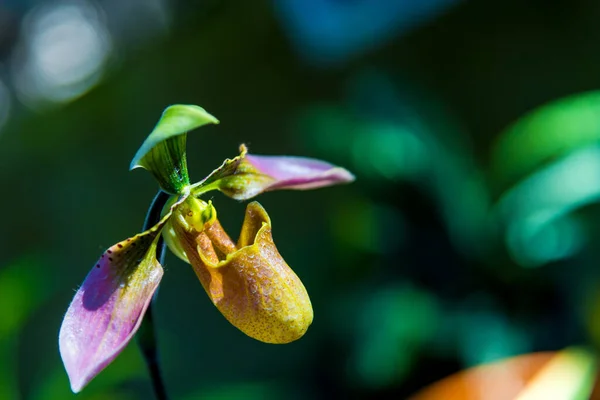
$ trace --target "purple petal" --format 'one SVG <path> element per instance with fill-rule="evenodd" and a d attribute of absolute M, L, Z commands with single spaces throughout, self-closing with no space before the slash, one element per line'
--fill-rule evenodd
<path fill-rule="evenodd" d="M 345 169 L 320 160 L 301 157 L 283 156 L 268 156 L 248 155 L 246 145 L 240 145 L 240 155 L 232 159 L 226 159 L 223 164 L 203 180 L 192 187 L 192 195 L 197 196 L 216 188 L 228 196 L 237 200 L 246 200 L 266 191 L 285 189 L 306 190 L 343 183 L 351 182 L 355 179 L 353 175 Z"/>
<path fill-rule="evenodd" d="M 160 231 L 155 228 L 115 245 L 106 251 L 88 275 L 76 294 L 64 318 L 59 335 L 59 346 L 62 359 L 68 374 L 73 392 L 77 393 L 121 352 L 139 328 L 142 318 L 163 275 L 163 269 L 155 257 L 156 247 L 155 239 Z"/>
<path fill-rule="evenodd" d="M 338 167 L 324 161 L 309 158 L 286 156 L 267 156 L 247 155 L 246 160 L 253 165 L 256 170 L 263 174 L 271 177 L 275 180 L 263 190 L 290 189 L 295 189 L 299 190 L 312 189 L 343 183 L 352 182 L 355 178 L 351 173 L 342 167 Z"/>

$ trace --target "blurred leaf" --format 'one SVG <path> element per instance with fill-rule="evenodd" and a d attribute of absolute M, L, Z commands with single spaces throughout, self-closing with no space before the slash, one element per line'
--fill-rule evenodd
<path fill-rule="evenodd" d="M 386 73 L 378 70 L 366 69 L 352 75 L 348 85 L 351 96 L 351 106 L 346 109 L 339 106 L 323 106 L 308 108 L 300 122 L 302 132 L 311 132 L 306 141 L 324 154 L 350 157 L 354 169 L 359 173 L 359 180 L 371 181 L 386 191 L 395 183 L 411 182 L 420 187 L 435 201 L 441 210 L 450 232 L 449 236 L 455 246 L 467 257 L 481 257 L 487 254 L 487 215 L 491 206 L 484 177 L 477 165 L 472 147 L 461 127 L 435 97 L 421 88 L 413 89 L 405 84 L 401 87 Z"/>
<path fill-rule="evenodd" d="M 499 201 L 495 211 L 500 223 L 506 227 L 506 242 L 513 258 L 523 266 L 535 266 L 572 255 L 580 248 L 585 239 L 585 233 L 577 220 L 569 217 L 573 210 L 600 200 L 600 145 L 591 145 L 570 154 L 532 175 L 505 193 Z"/>
<path fill-rule="evenodd" d="M 368 177 L 375 179 L 381 178 L 391 180 L 416 180 L 431 166 L 428 157 L 428 149 L 422 139 L 412 131 L 405 127 L 382 123 L 372 123 L 367 125 L 352 138 L 352 155 L 353 164 Z"/>
<path fill-rule="evenodd" d="M 352 361 L 357 377 L 365 386 L 374 388 L 387 386 L 402 380 L 410 370 L 414 358 L 421 348 L 437 331 L 437 323 L 439 315 L 438 305 L 430 293 L 417 288 L 407 287 L 386 287 L 371 295 L 363 304 L 357 319 L 355 353 Z"/>
<path fill-rule="evenodd" d="M 506 185 L 528 174 L 541 164 L 553 158 L 562 156 L 578 147 L 587 145 L 600 140 L 600 91 L 594 91 L 563 98 L 540 107 L 521 118 L 502 133 L 493 151 L 492 158 L 492 171 L 502 184 Z"/>
<path fill-rule="evenodd" d="M 506 400 L 510 399 L 529 400 L 582 400 L 589 399 L 597 374 L 597 362 L 594 355 L 590 351 L 579 348 L 570 348 L 559 352 L 532 353 L 469 369 L 450 376 L 424 389 L 411 398 L 411 400 Z"/>

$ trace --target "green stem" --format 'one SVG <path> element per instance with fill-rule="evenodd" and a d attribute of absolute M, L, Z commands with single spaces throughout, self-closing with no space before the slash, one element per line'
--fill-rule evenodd
<path fill-rule="evenodd" d="M 157 298 L 158 288 L 153 298 L 148 307 L 137 334 L 136 338 L 147 366 L 155 395 L 157 400 L 167 400 L 168 398 L 158 361 L 158 356 L 157 339 L 154 326 L 153 315 L 153 306 Z M 169 198 L 169 195 L 161 190 L 156 196 L 150 206 L 145 220 L 143 230 L 147 230 L 159 222 L 162 210 Z M 165 245 L 161 236 L 157 248 L 157 258 L 162 265 L 164 265 Z"/>

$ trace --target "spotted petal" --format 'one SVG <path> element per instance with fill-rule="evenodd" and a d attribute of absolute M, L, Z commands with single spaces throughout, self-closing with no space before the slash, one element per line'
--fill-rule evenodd
<path fill-rule="evenodd" d="M 59 347 L 61 356 L 69 377 L 73 392 L 78 392 L 101 371 L 122 351 L 138 329 L 144 314 L 163 275 L 163 269 L 156 258 L 156 247 L 160 231 L 171 215 L 172 210 L 152 229 L 116 244 L 107 250 L 89 273 L 77 292 L 66 313 L 59 334 Z"/>
<path fill-rule="evenodd" d="M 228 196 L 238 200 L 246 200 L 266 191 L 285 189 L 302 190 L 314 189 L 337 184 L 352 182 L 355 178 L 348 170 L 317 159 L 287 156 L 264 156 L 247 154 L 245 146 L 241 145 L 241 155 L 231 160 L 226 160 L 222 166 L 216 170 L 197 186 L 196 192 L 199 193 L 216 188 Z"/>
<path fill-rule="evenodd" d="M 237 247 L 232 243 L 216 222 L 211 225 L 207 224 L 203 232 L 186 229 L 177 223 L 177 217 L 172 220 L 175 232 L 187 254 L 190 263 L 211 300 L 228 321 L 247 335 L 260 341 L 277 344 L 289 343 L 302 337 L 313 320 L 313 312 L 308 294 L 300 279 L 287 264 L 278 251 L 273 241 L 271 231 L 271 222 L 264 208 L 258 202 L 252 202 L 247 207 L 246 214 Z"/>

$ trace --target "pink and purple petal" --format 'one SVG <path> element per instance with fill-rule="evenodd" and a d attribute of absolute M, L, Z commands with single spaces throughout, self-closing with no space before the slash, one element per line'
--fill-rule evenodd
<path fill-rule="evenodd" d="M 269 176 L 275 180 L 264 190 L 291 189 L 303 190 L 312 189 L 343 183 L 352 182 L 355 178 L 351 173 L 342 167 L 338 167 L 324 161 L 304 157 L 282 156 L 269 156 L 247 155 L 245 160 L 253 165 L 256 170 L 265 175 Z"/>
<path fill-rule="evenodd" d="M 266 191 L 286 189 L 305 190 L 351 182 L 355 179 L 353 175 L 345 169 L 320 160 L 302 157 L 282 156 L 269 156 L 249 155 L 245 146 L 240 147 L 241 154 L 233 159 L 227 159 L 219 168 L 215 170 L 206 178 L 193 187 L 193 195 L 199 195 L 210 190 L 218 189 L 228 196 L 238 200 L 246 200 Z"/>
<path fill-rule="evenodd" d="M 156 248 L 159 234 L 175 208 L 184 198 L 171 206 L 171 211 L 153 228 L 117 244 L 108 249 L 89 273 L 78 290 L 65 315 L 59 334 L 59 347 L 61 356 L 70 380 L 72 390 L 77 393 L 111 362 L 125 347 L 137 331 L 147 308 L 158 286 L 164 270 L 156 258 Z"/>
<path fill-rule="evenodd" d="M 59 335 L 59 346 L 62 359 L 68 374 L 73 392 L 77 393 L 121 352 L 136 332 L 141 322 L 142 318 L 163 275 L 163 270 L 155 257 L 156 244 L 150 234 L 126 240 L 108 249 L 88 275 L 76 294 L 64 318 Z"/>

